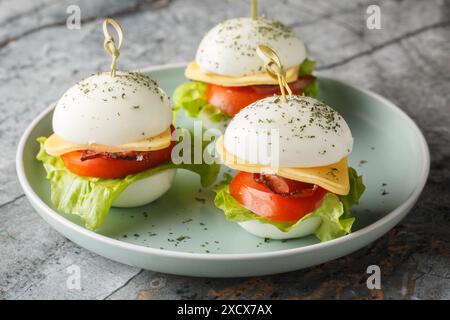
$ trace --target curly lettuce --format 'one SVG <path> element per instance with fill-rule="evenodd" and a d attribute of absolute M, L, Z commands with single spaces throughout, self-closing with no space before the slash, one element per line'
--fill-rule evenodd
<path fill-rule="evenodd" d="M 67 169 L 59 156 L 52 156 L 47 153 L 44 148 L 45 137 L 41 137 L 37 139 L 40 144 L 40 150 L 36 158 L 42 162 L 51 184 L 51 201 L 57 209 L 63 212 L 79 216 L 82 220 L 87 228 L 93 230 L 98 229 L 103 223 L 112 204 L 125 189 L 135 181 L 149 177 L 168 169 L 184 169 L 192 171 L 200 175 L 200 179 L 202 186 L 206 187 L 212 185 L 215 181 L 220 168 L 218 164 L 206 165 L 208 164 L 176 164 L 169 162 L 136 174 L 129 175 L 121 179 L 110 179 L 86 177 L 79 176 L 71 172 Z"/>
<path fill-rule="evenodd" d="M 302 63 L 300 66 L 299 71 L 299 75 L 302 76 L 308 75 L 312 75 L 314 71 L 316 66 L 316 62 L 313 60 L 306 58 Z"/>
<path fill-rule="evenodd" d="M 185 111 L 187 115 L 191 117 L 206 116 L 206 118 L 213 122 L 221 122 L 230 119 L 230 116 L 222 112 L 219 108 L 208 103 L 206 97 L 206 93 L 208 85 L 206 83 L 195 81 L 189 81 L 176 88 L 173 95 L 174 103 L 174 107 L 175 115 L 181 108 Z"/>
<path fill-rule="evenodd" d="M 355 205 L 359 205 L 359 200 L 366 189 L 363 183 L 362 176 L 358 176 L 358 175 L 355 169 L 349 166 L 349 178 L 350 190 L 348 194 L 344 196 L 345 195 L 340 195 L 339 198 L 343 205 L 344 212 L 344 216 L 351 216 L 350 208 Z"/>
<path fill-rule="evenodd" d="M 245 208 L 235 200 L 229 191 L 229 182 L 222 183 L 215 188 L 216 196 L 214 200 L 216 206 L 224 211 L 227 220 L 237 222 L 242 222 L 250 220 L 255 220 L 273 225 L 283 232 L 287 232 L 309 218 L 314 217 L 319 217 L 323 220 L 315 232 L 316 237 L 321 241 L 326 241 L 338 238 L 351 232 L 351 228 L 355 219 L 351 214 L 349 209 L 353 205 L 358 204 L 359 200 L 365 189 L 361 176 L 358 176 L 356 172 L 353 168 L 349 168 L 350 180 L 350 191 L 348 195 L 344 196 L 340 196 L 330 193 L 326 194 L 320 207 L 296 221 L 292 222 L 278 222 L 270 221 L 256 214 Z"/>
<path fill-rule="evenodd" d="M 316 66 L 316 62 L 313 60 L 306 58 L 302 63 L 300 66 L 299 71 L 299 76 L 312 76 Z M 305 95 L 314 98 L 318 96 L 319 88 L 319 86 L 317 78 L 313 78 L 315 79 L 306 87 L 302 90 Z"/>

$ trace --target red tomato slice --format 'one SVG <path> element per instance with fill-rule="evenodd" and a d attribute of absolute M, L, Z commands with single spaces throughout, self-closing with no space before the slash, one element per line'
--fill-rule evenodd
<path fill-rule="evenodd" d="M 270 182 L 262 182 L 260 176 L 256 174 L 239 171 L 233 179 L 229 187 L 231 195 L 242 205 L 254 213 L 267 219 L 273 221 L 296 221 L 319 207 L 327 191 L 319 186 L 279 177 L 275 177 L 284 181 L 286 185 L 282 182 L 273 184 Z M 281 187 L 283 191 L 289 191 L 280 193 L 276 192 Z"/>
<path fill-rule="evenodd" d="M 133 152 L 139 155 L 139 161 L 133 160 L 114 159 L 107 156 L 103 156 L 82 161 L 81 159 L 83 155 L 83 151 L 79 151 L 69 152 L 60 156 L 68 170 L 80 176 L 104 178 L 122 178 L 128 175 L 138 173 L 159 165 L 169 160 L 175 142 L 172 142 L 170 146 L 164 149 L 155 151 L 141 152 Z"/>
<path fill-rule="evenodd" d="M 154 151 L 115 153 L 105 153 L 93 154 L 82 151 L 78 151 L 70 152 L 60 156 L 68 170 L 80 176 L 103 178 L 122 178 L 128 175 L 138 173 L 159 165 L 170 159 L 172 150 L 176 143 L 175 141 L 171 141 L 171 144 L 166 148 Z M 171 124 L 171 131 L 172 133 L 176 130 Z"/>
<path fill-rule="evenodd" d="M 231 116 L 233 116 L 239 112 L 243 108 L 256 101 L 273 95 L 277 95 L 281 94 L 280 90 L 278 85 L 258 85 L 239 87 L 228 87 L 211 84 L 208 84 L 207 95 L 207 101 L 211 104 L 221 109 L 221 111 Z M 306 87 L 314 80 L 314 76 L 301 76 L 295 81 L 288 84 L 294 94 L 300 94 L 302 89 Z"/>

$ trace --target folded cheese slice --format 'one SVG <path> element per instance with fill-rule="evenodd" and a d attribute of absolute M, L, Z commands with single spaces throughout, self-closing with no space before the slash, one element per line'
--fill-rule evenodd
<path fill-rule="evenodd" d="M 49 155 L 58 156 L 69 152 L 88 149 L 93 151 L 102 152 L 116 152 L 139 151 L 154 151 L 166 148 L 171 144 L 171 131 L 169 127 L 167 130 L 160 134 L 160 135 L 134 142 L 118 146 L 111 146 L 92 143 L 93 144 L 76 144 L 65 140 L 56 134 L 51 135 L 44 143 L 44 149 Z"/>
<path fill-rule="evenodd" d="M 266 72 L 262 72 L 240 77 L 225 76 L 217 74 L 211 73 L 206 72 L 200 69 L 199 65 L 194 61 L 187 66 L 185 72 L 185 76 L 189 79 L 224 86 L 235 86 L 264 85 L 277 85 L 278 81 L 269 76 Z M 299 66 L 295 66 L 286 70 L 286 80 L 288 83 L 297 80 L 299 70 Z"/>
<path fill-rule="evenodd" d="M 223 143 L 223 136 L 217 140 L 216 147 L 223 164 L 231 169 L 254 173 L 262 173 L 275 174 L 290 179 L 318 185 L 319 186 L 333 193 L 340 195 L 345 195 L 349 193 L 350 189 L 348 171 L 348 164 L 347 157 L 345 157 L 338 162 L 333 164 L 318 167 L 298 168 L 291 167 L 273 168 L 250 163 L 237 157 L 226 150 Z"/>

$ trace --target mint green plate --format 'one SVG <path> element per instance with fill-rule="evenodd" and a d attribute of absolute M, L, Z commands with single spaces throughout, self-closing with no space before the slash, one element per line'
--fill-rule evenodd
<path fill-rule="evenodd" d="M 56 230 L 82 247 L 113 260 L 134 266 L 161 272 L 192 276 L 225 277 L 252 276 L 285 272 L 320 264 L 350 253 L 379 238 L 398 223 L 414 205 L 425 184 L 429 170 L 429 153 L 426 141 L 415 123 L 395 105 L 378 95 L 337 80 L 320 77 L 321 99 L 337 109 L 344 117 L 351 128 L 355 141 L 354 149 L 350 157 L 350 164 L 362 174 L 367 188 L 359 207 L 354 208 L 354 213 L 357 218 L 353 233 L 338 239 L 320 244 L 314 236 L 288 241 L 266 241 L 248 234 L 235 223 L 226 221 L 223 214 L 213 206 L 213 191 L 200 189 L 198 177 L 190 172 L 179 171 L 171 190 L 155 202 L 143 207 L 128 209 L 115 208 L 111 210 L 105 223 L 97 233 L 85 229 L 77 218 L 55 211 L 49 199 L 50 187 L 41 164 L 34 159 L 39 147 L 35 138 L 52 133 L 51 121 L 53 106 L 42 112 L 30 125 L 21 139 L 17 154 L 17 171 L 20 182 L 32 206 Z M 154 67 L 147 70 L 169 94 L 174 88 L 186 80 L 183 75 L 184 65 Z"/>

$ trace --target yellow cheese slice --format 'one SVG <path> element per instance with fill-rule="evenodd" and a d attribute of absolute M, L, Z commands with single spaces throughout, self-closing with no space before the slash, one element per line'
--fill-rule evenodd
<path fill-rule="evenodd" d="M 209 73 L 202 71 L 197 63 L 193 60 L 187 67 L 185 71 L 185 76 L 189 79 L 224 86 L 233 86 L 240 87 L 238 86 L 261 85 L 263 84 L 268 85 L 274 84 L 273 85 L 279 84 L 278 83 L 277 79 L 274 79 L 265 72 L 256 73 L 251 75 L 237 77 L 218 75 L 220 74 Z M 288 83 L 297 80 L 298 76 L 299 66 L 295 66 L 286 70 L 286 80 Z"/>
<path fill-rule="evenodd" d="M 170 145 L 171 139 L 171 130 L 169 128 L 161 134 L 157 136 L 138 141 L 118 146 L 112 146 L 97 144 L 78 144 L 72 143 L 63 139 L 56 134 L 51 135 L 44 143 L 44 149 L 49 155 L 58 156 L 69 152 L 81 150 L 87 150 L 87 149 L 99 152 L 115 152 L 138 151 L 154 151 L 166 148 Z"/>
<path fill-rule="evenodd" d="M 272 168 L 268 166 L 262 166 L 249 163 L 228 152 L 225 148 L 223 142 L 223 135 L 217 142 L 217 151 L 218 151 L 223 164 L 232 169 L 242 171 L 253 173 L 269 173 L 278 175 L 290 179 L 318 185 L 323 188 L 333 193 L 340 195 L 345 195 L 349 193 L 350 189 L 348 171 L 348 161 L 346 157 L 336 163 L 324 166 L 304 168 L 285 167 L 279 168 Z"/>

